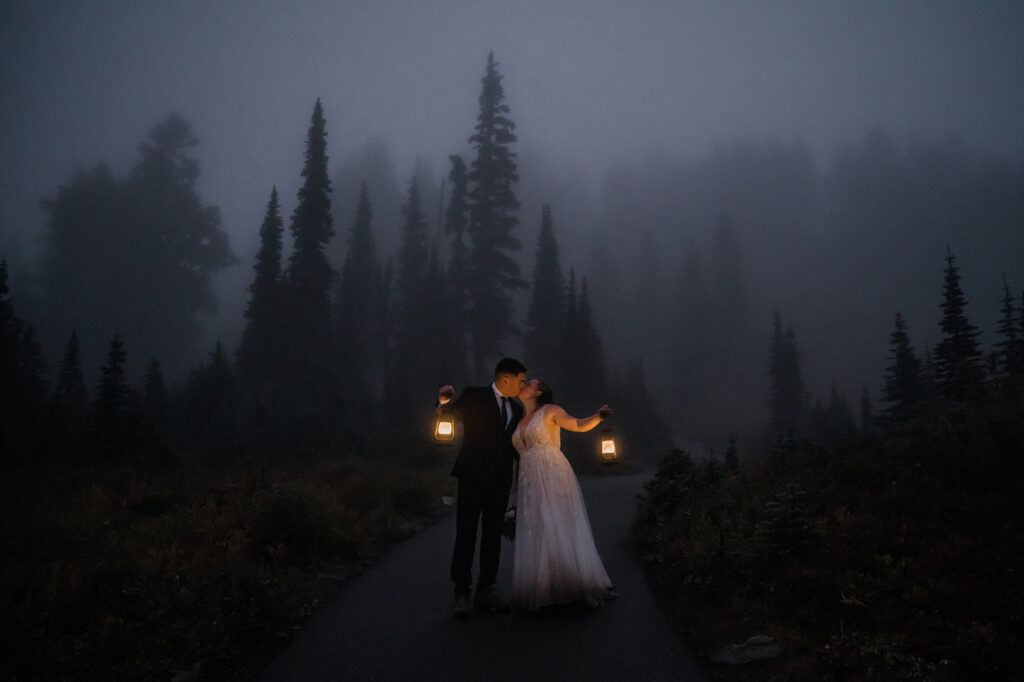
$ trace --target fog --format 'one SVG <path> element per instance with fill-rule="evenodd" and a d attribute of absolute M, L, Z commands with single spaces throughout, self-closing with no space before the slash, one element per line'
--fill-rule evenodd
<path fill-rule="evenodd" d="M 730 428 L 752 428 L 764 403 L 764 382 L 773 310 L 794 327 L 810 392 L 821 397 L 835 384 L 854 402 L 863 386 L 878 390 L 894 312 L 903 311 L 919 348 L 935 341 L 947 244 L 960 261 L 973 322 L 989 333 L 997 315 L 1003 275 L 1017 296 L 1024 287 L 1024 255 L 1021 251 L 1024 143 L 1024 8 L 1018 2 L 821 2 L 537 1 L 341 2 L 5 2 L 0 13 L 0 251 L 11 263 L 13 296 L 31 289 L 33 264 L 46 218 L 39 205 L 78 171 L 104 161 L 116 175 L 128 172 L 151 128 L 171 111 L 181 114 L 198 135 L 199 192 L 204 202 L 218 207 L 238 263 L 216 276 L 219 311 L 202 322 L 205 342 L 236 346 L 267 196 L 276 184 L 285 217 L 294 208 L 310 111 L 319 97 L 326 117 L 338 249 L 352 220 L 359 179 L 374 148 L 391 163 L 399 203 L 413 173 L 428 179 L 435 194 L 453 153 L 468 154 L 486 56 L 493 49 L 518 137 L 522 276 L 529 279 L 542 203 L 552 207 L 563 267 L 588 276 L 608 366 L 615 372 L 640 361 L 667 414 L 681 413 L 698 398 L 665 372 L 679 344 L 659 331 L 680 318 L 676 297 L 688 248 L 712 287 L 718 248 L 733 248 L 715 238 L 723 218 L 735 229 L 736 278 L 727 278 L 739 323 L 706 327 L 710 345 L 744 345 L 742 360 L 715 368 L 700 397 L 721 406 L 703 416 L 720 427 L 704 428 L 681 417 L 671 419 L 678 437 L 714 441 Z M 379 248 L 388 253 L 397 245 L 399 208 L 379 189 L 374 208 Z M 927 190 L 959 177 L 967 203 L 951 216 L 940 192 L 932 216 L 920 210 Z M 910 189 L 902 195 L 879 174 L 896 166 Z M 929 168 L 947 179 L 928 184 L 920 179 Z M 996 206 L 983 188 L 999 187 Z"/>

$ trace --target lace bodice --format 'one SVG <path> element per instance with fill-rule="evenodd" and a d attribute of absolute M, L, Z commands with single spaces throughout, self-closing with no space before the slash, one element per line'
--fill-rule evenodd
<path fill-rule="evenodd" d="M 545 420 L 545 413 L 549 406 L 545 405 L 536 412 L 525 427 L 517 428 L 512 440 L 513 444 L 520 453 L 539 446 L 553 446 L 560 449 L 560 431 L 557 427 L 551 428 Z"/>

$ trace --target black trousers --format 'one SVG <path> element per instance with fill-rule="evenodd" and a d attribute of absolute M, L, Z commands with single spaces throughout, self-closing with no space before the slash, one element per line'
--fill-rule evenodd
<path fill-rule="evenodd" d="M 472 570 L 478 527 L 480 531 L 480 560 L 477 592 L 486 591 L 496 583 L 500 555 L 503 521 L 509 500 L 510 481 L 505 475 L 484 479 L 459 478 L 456 503 L 456 537 L 451 566 L 451 578 L 454 583 L 456 595 L 469 595 L 472 582 Z"/>

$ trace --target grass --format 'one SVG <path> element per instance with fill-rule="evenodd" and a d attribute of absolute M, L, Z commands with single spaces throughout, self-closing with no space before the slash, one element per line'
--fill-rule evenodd
<path fill-rule="evenodd" d="M 3 658 L 0 673 L 4 679 L 161 679 L 199 665 L 204 677 L 243 678 L 251 664 L 265 659 L 297 616 L 289 597 L 325 563 L 358 562 L 405 520 L 433 512 L 453 487 L 446 470 L 409 470 L 355 461 L 227 471 L 184 469 L 160 473 L 99 471 L 33 470 L 5 472 L 0 491 L 0 544 L 4 557 L 0 577 L 0 608 L 7 616 L 0 625 Z"/>
<path fill-rule="evenodd" d="M 1021 649 L 1024 554 L 1024 500 L 1020 488 L 1024 434 L 1019 396 L 1015 401 L 951 411 L 937 410 L 883 437 L 837 443 L 825 448 L 801 441 L 778 444 L 774 451 L 731 472 L 716 462 L 699 462 L 677 450 L 662 461 L 642 500 L 636 526 L 637 537 L 678 626 L 706 659 L 720 647 L 763 633 L 783 644 L 785 654 L 776 660 L 739 668 L 712 667 L 716 674 L 728 680 L 914 680 L 1011 679 L 1024 667 Z"/>

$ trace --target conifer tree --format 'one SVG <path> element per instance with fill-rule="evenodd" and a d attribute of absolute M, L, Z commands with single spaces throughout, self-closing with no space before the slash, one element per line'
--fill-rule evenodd
<path fill-rule="evenodd" d="M 58 383 L 55 394 L 55 401 L 68 410 L 80 411 L 85 407 L 87 400 L 87 394 L 81 362 L 78 336 L 76 332 L 72 331 L 66 346 L 59 369 Z"/>
<path fill-rule="evenodd" d="M 867 436 L 871 435 L 874 429 L 874 419 L 873 408 L 870 391 L 866 385 L 864 385 L 861 392 L 860 411 L 860 432 L 862 436 Z"/>
<path fill-rule="evenodd" d="M 21 458 L 33 455 L 41 440 L 47 390 L 45 370 L 34 328 L 16 316 L 13 304 L 9 296 L 7 260 L 0 260 L 0 448 L 4 455 L 1 463 L 10 464 Z"/>
<path fill-rule="evenodd" d="M 106 362 L 101 370 L 101 379 L 96 391 L 96 400 L 93 408 L 94 440 L 98 456 L 106 460 L 115 460 L 124 457 L 129 443 L 129 434 L 131 417 L 130 400 L 131 389 L 126 377 L 126 354 L 120 334 L 115 334 L 110 342 Z"/>
<path fill-rule="evenodd" d="M 429 252 L 428 243 L 428 225 L 421 208 L 418 181 L 414 176 L 410 182 L 406 201 L 402 209 L 403 221 L 397 271 L 397 293 L 400 319 L 398 324 L 415 333 L 423 313 L 419 301 L 420 295 L 426 282 L 427 256 Z"/>
<path fill-rule="evenodd" d="M 579 384 L 580 378 L 575 350 L 579 348 L 580 342 L 579 306 L 577 291 L 575 270 L 571 268 L 564 290 L 562 310 L 562 321 L 559 327 L 559 354 L 561 359 L 554 379 L 560 386 L 560 390 L 570 395 L 569 399 L 562 405 L 568 404 L 574 409 L 575 396 L 571 395 L 573 391 Z"/>
<path fill-rule="evenodd" d="M 773 332 L 769 371 L 770 377 L 769 407 L 771 439 L 791 432 L 798 433 L 802 428 L 806 399 L 799 353 L 796 342 L 794 330 L 791 326 L 783 333 L 780 315 L 776 310 L 773 322 Z"/>
<path fill-rule="evenodd" d="M 578 305 L 578 339 L 579 347 L 569 350 L 577 356 L 577 374 L 580 384 L 581 400 L 604 401 L 603 395 L 607 389 L 605 368 L 601 341 L 595 323 L 590 298 L 588 280 L 584 275 L 581 284 L 581 290 Z"/>
<path fill-rule="evenodd" d="M 6 390 L 13 384 L 13 369 L 15 365 L 18 333 L 18 323 L 14 313 L 13 304 L 9 296 L 8 273 L 7 259 L 1 259 L 0 264 L 0 382 Z"/>
<path fill-rule="evenodd" d="M 553 228 L 551 210 L 547 204 L 542 207 L 541 225 L 538 237 L 524 340 L 524 353 L 530 360 L 530 366 L 535 371 L 549 377 L 552 382 L 558 382 L 557 372 L 562 360 L 560 345 L 565 297 L 565 283 L 561 270 L 558 247 Z"/>
<path fill-rule="evenodd" d="M 688 241 L 674 303 L 677 313 L 671 316 L 669 320 L 672 345 L 675 351 L 672 355 L 673 369 L 676 384 L 685 388 L 684 399 L 693 406 L 702 404 L 708 387 L 709 345 L 707 339 L 712 338 L 709 331 L 709 314 L 710 308 L 700 254 L 692 234 Z"/>
<path fill-rule="evenodd" d="M 998 332 L 1000 339 L 994 344 L 998 365 L 998 371 L 1001 376 L 1007 378 L 1018 378 L 1024 375 L 1024 322 L 1018 320 L 1013 297 L 1004 276 L 1003 289 L 1004 293 L 1001 303 L 1001 315 L 998 325 Z"/>
<path fill-rule="evenodd" d="M 283 310 L 282 269 L 282 245 L 283 223 L 279 213 L 278 193 L 275 186 L 272 190 L 263 221 L 259 231 L 260 245 L 254 266 L 255 275 L 252 283 L 249 287 L 250 297 L 245 316 L 248 320 L 237 354 L 239 370 L 249 383 L 254 384 L 269 381 L 275 356 L 284 340 L 285 319 Z"/>
<path fill-rule="evenodd" d="M 86 408 L 88 398 L 81 361 L 78 335 L 73 330 L 66 345 L 58 372 L 58 382 L 52 400 L 53 407 L 52 444 L 55 449 L 58 459 L 68 462 L 77 460 L 76 453 L 72 450 L 80 450 L 80 442 L 84 431 Z"/>
<path fill-rule="evenodd" d="M 166 432 L 167 424 L 167 393 L 163 371 L 160 362 L 154 357 L 149 363 L 144 380 L 144 388 L 145 410 L 150 425 L 158 438 Z"/>
<path fill-rule="evenodd" d="M 898 312 L 895 317 L 894 329 L 890 338 L 890 349 L 889 362 L 884 379 L 883 402 L 889 404 L 882 410 L 882 419 L 885 424 L 892 425 L 904 423 L 914 415 L 922 397 L 922 372 L 921 365 L 910 342 L 902 314 Z"/>
<path fill-rule="evenodd" d="M 935 348 L 936 385 L 941 396 L 947 400 L 960 401 L 966 397 L 971 388 L 982 382 L 981 354 L 977 339 L 979 335 L 977 328 L 969 323 L 965 314 L 966 300 L 960 285 L 959 269 L 951 252 L 947 251 L 943 302 L 942 306 L 943 314 L 940 324 L 942 338 Z"/>
<path fill-rule="evenodd" d="M 451 242 L 450 257 L 448 269 L 452 285 L 456 308 L 460 315 L 468 310 L 468 303 L 470 280 L 470 263 L 469 248 L 466 242 L 468 235 L 468 184 L 467 171 L 463 159 L 458 155 L 449 156 L 451 167 L 448 178 L 451 182 L 452 189 L 445 215 L 445 232 L 450 236 Z"/>
<path fill-rule="evenodd" d="M 230 363 L 221 343 L 217 342 L 214 351 L 209 354 L 209 360 L 191 373 L 184 389 L 184 420 L 186 432 L 192 447 L 197 450 L 209 461 L 220 464 L 228 462 L 233 454 L 233 448 L 238 436 L 237 401 L 236 384 Z"/>
<path fill-rule="evenodd" d="M 372 398 L 380 398 L 373 391 L 380 379 L 381 354 L 378 349 L 384 344 L 378 324 L 377 308 L 379 304 L 378 289 L 379 267 L 373 230 L 373 212 L 366 183 L 361 186 L 358 202 L 348 238 L 348 247 L 342 267 L 336 299 L 339 359 L 339 368 L 343 381 L 358 394 Z"/>
<path fill-rule="evenodd" d="M 396 408 L 405 404 L 399 397 L 410 389 L 428 391 L 434 380 L 429 366 L 437 357 L 427 358 L 423 345 L 430 316 L 437 311 L 426 308 L 428 253 L 428 226 L 421 209 L 417 178 L 410 181 L 406 202 L 402 208 L 403 222 L 396 277 L 396 341 L 389 383 L 389 393 L 395 397 L 387 403 Z M 408 412 L 395 412 L 393 417 L 404 424 L 411 418 Z"/>
<path fill-rule="evenodd" d="M 330 298 L 334 274 L 326 256 L 325 248 L 334 233 L 331 211 L 331 185 L 327 169 L 326 138 L 325 122 L 321 103 L 317 98 L 307 135 L 305 161 L 302 173 L 304 181 L 298 192 L 298 203 L 291 220 L 291 232 L 295 243 L 288 265 L 288 308 L 291 313 L 292 336 L 290 343 L 294 364 L 295 378 L 302 382 L 315 384 L 326 380 L 330 351 Z"/>
<path fill-rule="evenodd" d="M 510 110 L 504 102 L 504 92 L 492 51 L 488 57 L 481 93 L 475 134 L 469 138 L 477 154 L 466 177 L 470 186 L 469 196 L 472 279 L 471 330 L 475 372 L 483 373 L 489 359 L 498 354 L 500 341 L 512 332 L 510 292 L 525 285 L 520 279 L 518 265 L 511 255 L 520 248 L 520 243 L 513 233 L 518 223 L 517 211 L 520 206 L 513 187 L 518 180 L 516 157 L 510 146 L 516 142 L 515 125 L 507 116 Z"/>
<path fill-rule="evenodd" d="M 181 116 L 171 115 L 154 126 L 146 142 L 140 145 L 138 159 L 126 179 L 115 178 L 102 163 L 92 170 L 78 173 L 68 185 L 59 187 L 54 198 L 43 202 L 47 214 L 39 276 L 41 328 L 49 336 L 48 345 L 62 344 L 71 328 L 78 330 L 84 362 L 99 364 L 108 342 L 106 330 L 119 329 L 125 339 L 164 358 L 174 373 L 183 372 L 195 354 L 201 330 L 197 313 L 213 313 L 216 307 L 211 275 L 235 262 L 216 206 L 205 205 L 197 193 L 199 165 L 192 152 L 199 143 L 190 126 Z"/>

